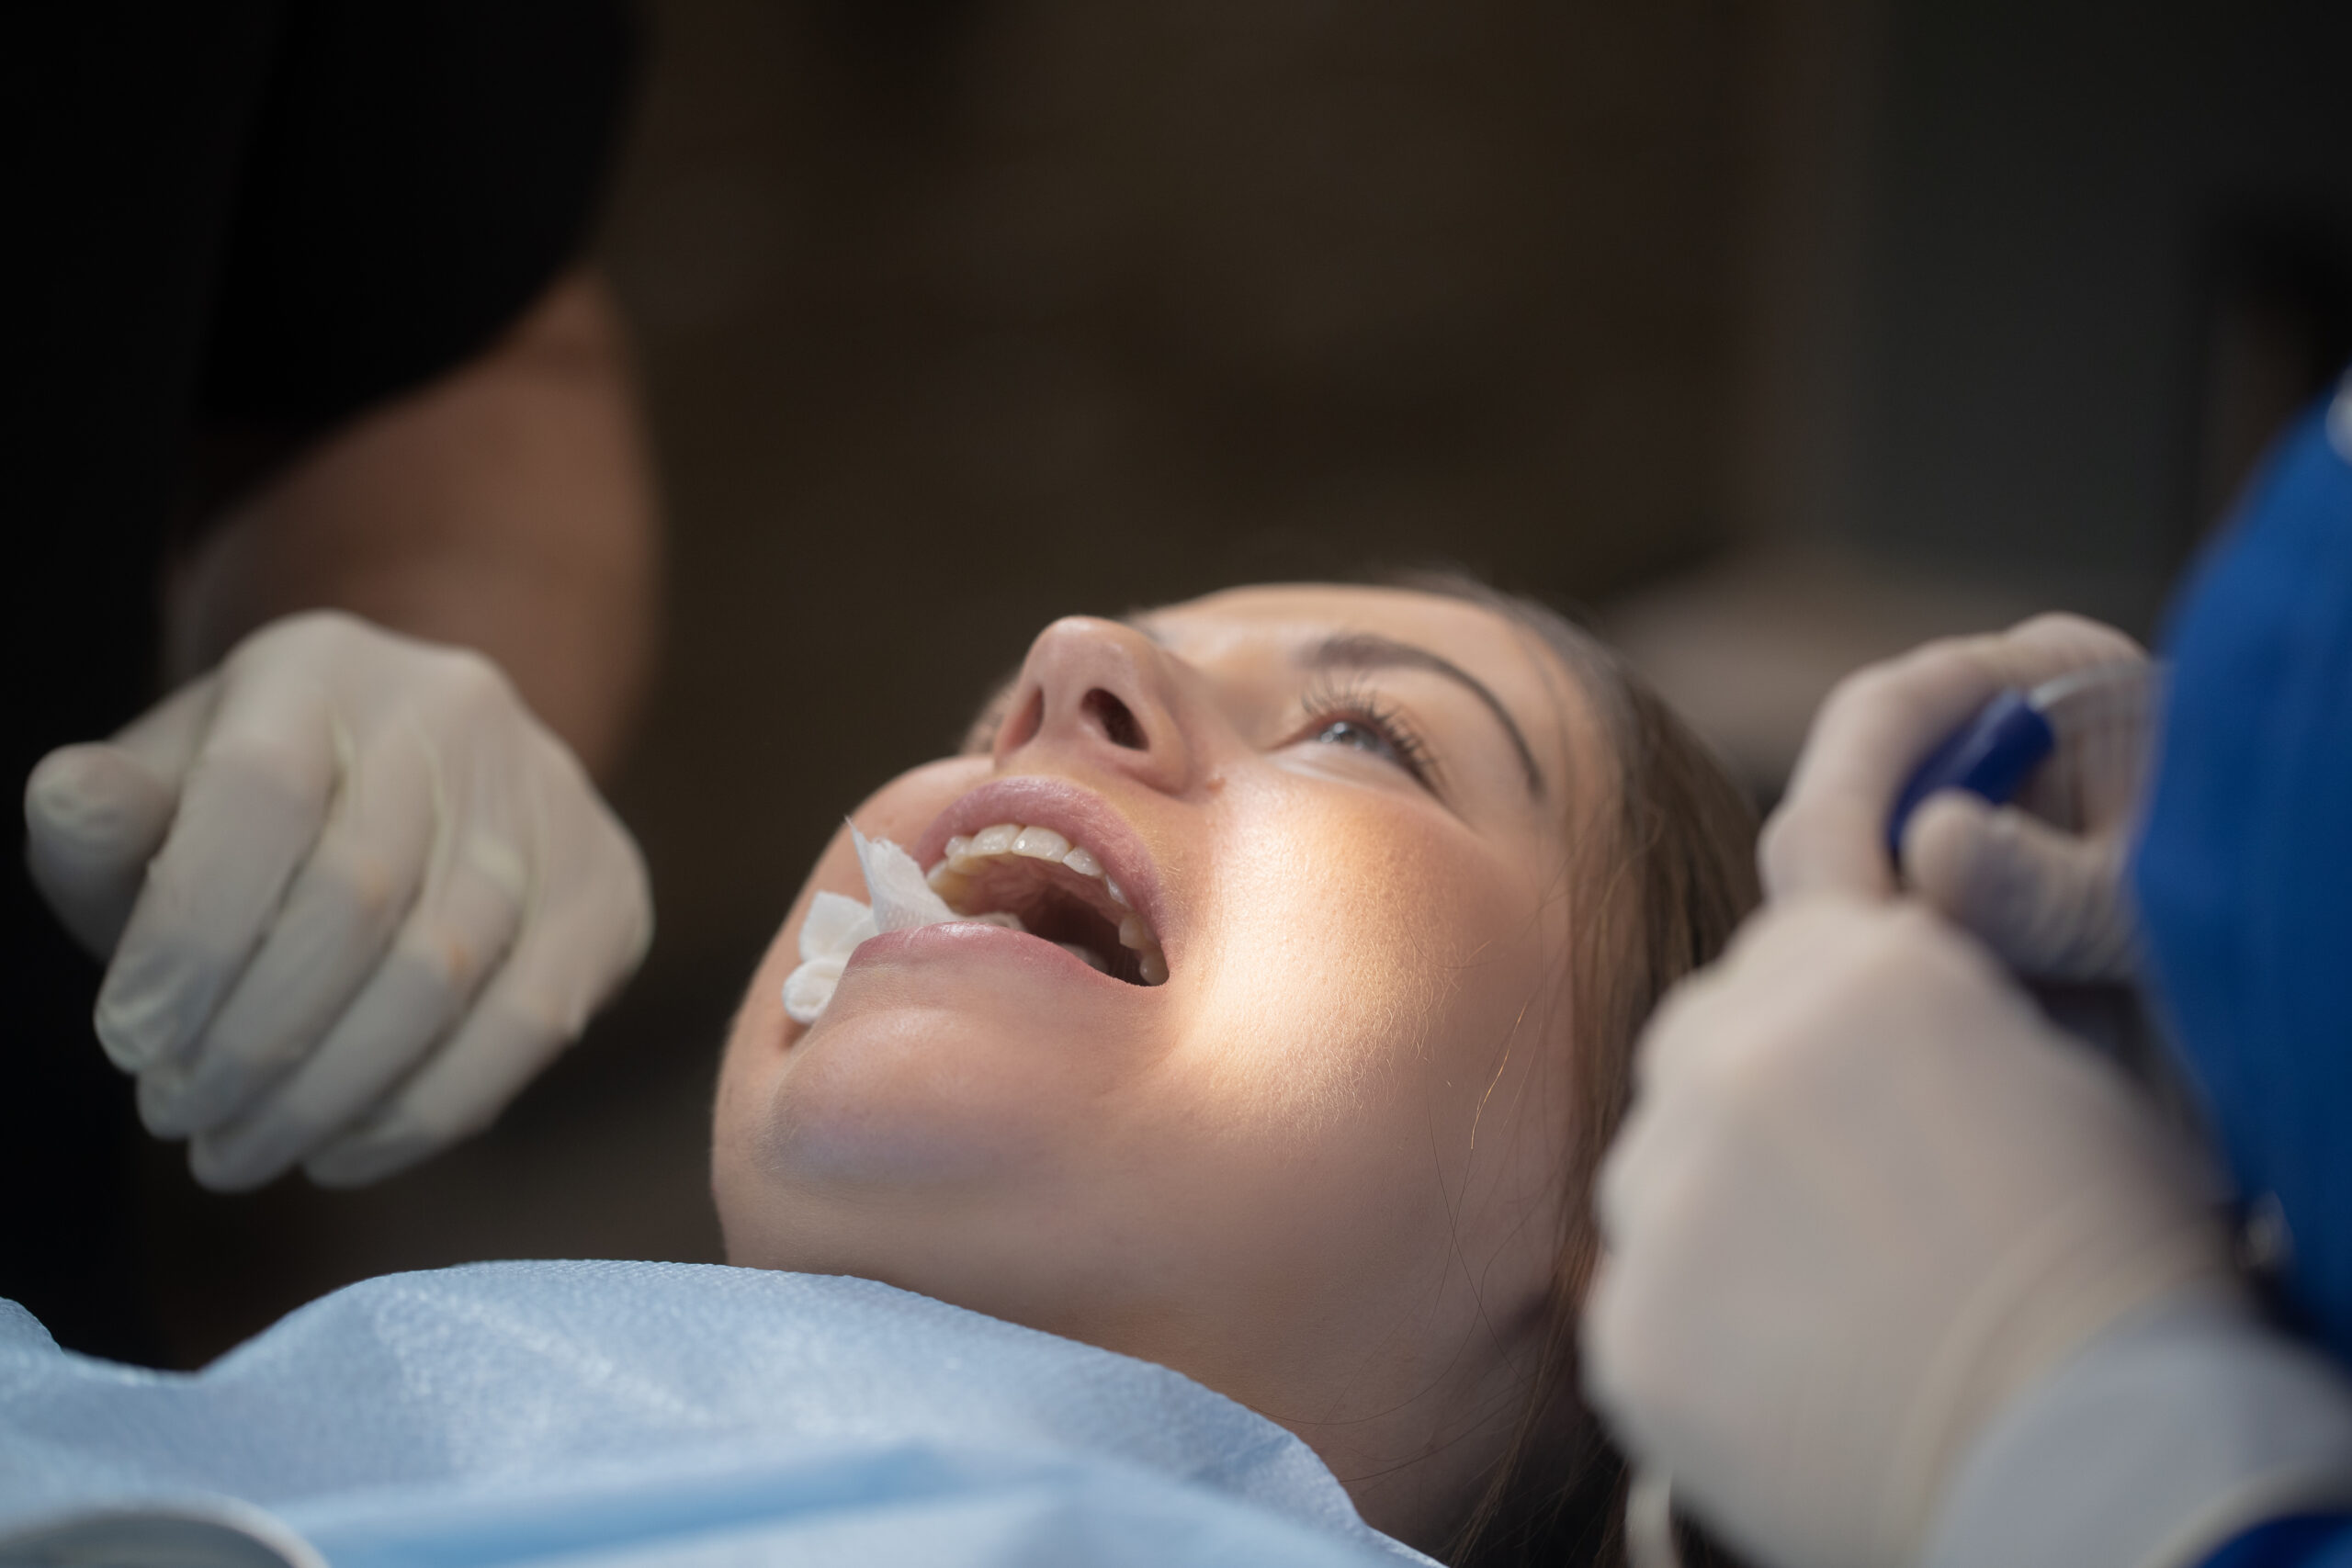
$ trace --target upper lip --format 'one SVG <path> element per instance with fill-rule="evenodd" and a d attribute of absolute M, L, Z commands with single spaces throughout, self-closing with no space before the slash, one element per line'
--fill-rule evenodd
<path fill-rule="evenodd" d="M 1091 851 L 1150 930 L 1173 966 L 1182 932 L 1171 929 L 1171 912 L 1157 863 L 1132 825 L 1104 797 L 1069 780 L 1040 775 L 999 778 L 977 787 L 950 804 L 918 839 L 912 852 L 917 863 L 928 871 L 944 858 L 948 839 L 1003 823 L 1046 827 Z"/>

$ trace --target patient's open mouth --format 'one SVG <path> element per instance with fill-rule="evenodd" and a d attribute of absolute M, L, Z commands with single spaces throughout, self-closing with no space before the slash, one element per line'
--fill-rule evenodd
<path fill-rule="evenodd" d="M 929 883 L 949 907 L 967 917 L 1000 912 L 1017 916 L 1027 931 L 1064 947 L 1097 969 L 1132 985 L 1157 986 L 1168 979 L 1168 964 L 1158 939 L 1091 851 L 1048 828 L 1004 822 L 947 840 L 944 859 L 928 872 Z"/>

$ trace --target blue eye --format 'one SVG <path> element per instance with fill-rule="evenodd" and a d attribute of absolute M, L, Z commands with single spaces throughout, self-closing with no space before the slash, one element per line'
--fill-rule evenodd
<path fill-rule="evenodd" d="M 1305 721 L 1299 732 L 1306 742 L 1343 746 L 1363 752 L 1402 771 L 1419 784 L 1435 794 L 1435 760 L 1406 717 L 1359 678 L 1335 680 L 1325 677 L 1301 696 Z"/>
<path fill-rule="evenodd" d="M 1402 764 L 1404 760 L 1393 741 L 1378 728 L 1354 719 L 1339 719 L 1328 724 L 1311 739 L 1317 742 L 1349 746 Z"/>
<path fill-rule="evenodd" d="M 1306 739 L 1312 743 L 1343 746 L 1359 750 L 1401 771 L 1425 788 L 1432 788 L 1431 761 L 1424 746 L 1398 716 L 1360 713 L 1356 716 L 1324 715 L 1317 718 Z"/>

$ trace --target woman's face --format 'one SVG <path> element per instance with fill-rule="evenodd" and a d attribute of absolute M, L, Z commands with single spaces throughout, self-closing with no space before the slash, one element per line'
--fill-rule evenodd
<path fill-rule="evenodd" d="M 844 832 L 828 849 L 767 954 L 730 1033 L 717 1104 L 713 1184 L 732 1262 L 864 1276 L 1170 1365 L 1288 1425 L 1326 1456 L 1374 1523 L 1412 1538 L 1438 1529 L 1507 1427 L 1561 1240 L 1569 1107 L 1564 1091 L 1568 838 L 1608 788 L 1583 696 L 1540 642 L 1485 607 L 1416 592 L 1310 585 L 1243 588 L 1120 622 L 1072 617 L 1048 626 L 982 722 L 971 751 L 905 773 L 857 809 L 857 826 L 938 866 L 950 843 L 998 826 L 1050 829 L 1102 869 L 966 847 L 944 889 L 963 913 L 1001 908 L 1114 960 L 1107 974 L 1038 936 L 963 921 L 880 936 L 856 950 L 823 1017 L 804 1030 L 779 1002 L 812 892 L 866 896 Z M 1107 880 L 1144 924 L 1120 950 Z"/>

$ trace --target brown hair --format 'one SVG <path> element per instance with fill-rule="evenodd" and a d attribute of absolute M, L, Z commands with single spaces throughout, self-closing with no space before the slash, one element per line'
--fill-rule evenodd
<path fill-rule="evenodd" d="M 1593 831 L 1572 832 L 1568 886 L 1589 891 L 1573 914 L 1566 989 L 1575 1051 L 1566 1080 L 1575 1134 L 1563 1179 L 1569 1196 L 1551 1287 L 1546 1326 L 1518 1428 L 1482 1495 L 1443 1557 L 1460 1568 L 1622 1562 L 1625 1465 L 1578 1394 L 1577 1321 L 1600 1250 L 1590 1203 L 1600 1164 L 1630 1101 L 1633 1047 L 1641 1027 L 1671 984 L 1715 957 L 1760 896 L 1755 862 L 1757 808 L 1706 746 L 1612 649 L 1555 611 L 1454 573 L 1419 573 L 1390 580 L 1398 585 L 1483 605 L 1537 638 L 1575 680 L 1616 764 Z M 1732 1561 L 1685 1527 L 1680 1531 L 1686 1568 Z"/>

